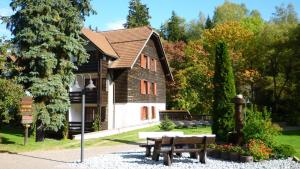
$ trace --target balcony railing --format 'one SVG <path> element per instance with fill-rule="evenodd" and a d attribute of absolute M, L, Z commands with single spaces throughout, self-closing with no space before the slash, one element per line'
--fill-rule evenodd
<path fill-rule="evenodd" d="M 97 103 L 97 91 L 86 91 L 85 94 L 85 103 Z M 70 92 L 69 95 L 71 103 L 81 103 L 82 101 L 82 93 L 80 92 Z"/>

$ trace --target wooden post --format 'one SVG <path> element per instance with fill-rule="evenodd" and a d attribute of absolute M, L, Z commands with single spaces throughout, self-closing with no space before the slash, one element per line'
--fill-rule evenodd
<path fill-rule="evenodd" d="M 25 133 L 24 140 L 24 144 L 25 146 L 28 142 L 28 128 L 31 126 L 29 124 L 25 124 Z"/>
<path fill-rule="evenodd" d="M 235 108 L 235 129 L 236 133 L 235 140 L 235 144 L 240 145 L 242 143 L 243 139 L 242 129 L 243 127 L 243 109 L 246 102 L 242 95 L 238 95 L 234 98 Z"/>

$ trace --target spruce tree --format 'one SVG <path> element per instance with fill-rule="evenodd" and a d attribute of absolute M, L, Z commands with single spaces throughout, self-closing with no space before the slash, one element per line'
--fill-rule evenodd
<path fill-rule="evenodd" d="M 213 82 L 214 86 L 214 90 L 213 115 L 213 119 L 212 132 L 217 135 L 218 139 L 225 140 L 226 136 L 229 132 L 233 130 L 234 124 L 234 108 L 232 100 L 236 93 L 235 87 L 234 76 L 230 58 L 228 54 L 227 48 L 225 42 L 220 42 L 216 45 L 215 62 L 215 72 Z"/>
<path fill-rule="evenodd" d="M 205 29 L 209 29 L 213 28 L 213 23 L 210 18 L 209 16 L 208 16 L 205 23 Z"/>
<path fill-rule="evenodd" d="M 185 20 L 177 15 L 174 10 L 173 12 L 172 10 L 172 15 L 170 19 L 163 25 L 162 25 L 160 29 L 161 29 L 161 33 L 162 33 L 166 40 L 174 42 L 181 41 L 186 41 L 185 26 Z"/>
<path fill-rule="evenodd" d="M 15 12 L 10 18 L 7 18 L 7 25 L 14 36 L 13 41 L 17 50 L 16 55 L 18 59 L 17 63 L 22 69 L 18 77 L 19 80 L 26 90 L 30 91 L 34 98 L 36 110 L 35 115 L 36 119 L 37 141 L 42 141 L 44 138 L 44 129 L 56 131 L 63 127 L 70 104 L 68 94 L 69 86 L 74 78 L 73 70 L 77 69 L 77 65 L 87 61 L 88 55 L 84 47 L 85 42 L 81 36 L 81 30 L 83 26 L 84 18 L 89 15 L 93 11 L 90 4 L 90 0 L 78 0 L 74 1 L 64 0 L 13 0 L 10 5 Z M 77 63 L 72 62 L 76 57 Z"/>
<path fill-rule="evenodd" d="M 131 0 L 129 3 L 129 13 L 127 17 L 127 21 L 124 25 L 125 28 L 133 28 L 137 27 L 150 25 L 149 19 L 151 19 L 151 17 L 149 14 L 149 8 L 144 4 L 142 4 L 140 0 Z"/>

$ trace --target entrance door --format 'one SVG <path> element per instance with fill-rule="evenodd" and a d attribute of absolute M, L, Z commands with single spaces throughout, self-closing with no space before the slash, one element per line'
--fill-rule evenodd
<path fill-rule="evenodd" d="M 93 122 L 95 119 L 97 108 L 98 107 L 86 107 L 85 110 L 85 121 L 88 122 Z"/>

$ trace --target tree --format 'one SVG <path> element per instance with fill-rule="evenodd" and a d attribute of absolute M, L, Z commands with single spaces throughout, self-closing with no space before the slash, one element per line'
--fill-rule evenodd
<path fill-rule="evenodd" d="M 9 43 L 3 40 L 5 38 L 0 38 L 0 74 L 1 72 L 0 81 L 0 127 L 3 122 L 7 123 L 11 120 L 17 115 L 19 104 L 19 102 L 23 94 L 23 91 L 21 86 L 16 84 L 16 82 L 12 80 L 6 78 L 6 76 L 8 71 L 8 67 L 6 67 L 10 64 L 7 62 L 8 60 L 7 58 L 9 53 L 8 51 Z"/>
<path fill-rule="evenodd" d="M 220 6 L 216 7 L 215 11 L 214 12 L 213 20 L 214 24 L 218 24 L 230 21 L 239 21 L 246 17 L 248 13 L 248 11 L 245 5 L 243 4 L 238 4 L 227 1 L 226 1 Z"/>
<path fill-rule="evenodd" d="M 140 0 L 131 0 L 129 3 L 129 14 L 128 14 L 126 23 L 124 25 L 125 28 L 133 28 L 137 27 L 150 25 L 149 19 L 151 19 L 151 17 L 149 14 L 149 8 L 144 4 L 142 4 Z"/>
<path fill-rule="evenodd" d="M 230 59 L 227 49 L 225 42 L 218 42 L 216 46 L 215 59 L 215 72 L 213 82 L 214 86 L 214 90 L 213 115 L 213 119 L 212 132 L 217 135 L 217 137 L 224 141 L 228 132 L 233 130 L 234 125 L 233 116 L 234 112 L 234 108 L 232 102 L 233 97 L 236 95 L 234 77 Z"/>
<path fill-rule="evenodd" d="M 197 20 L 193 20 L 188 23 L 186 27 L 186 39 L 187 41 L 196 40 L 200 39 L 205 25 L 205 20 L 206 20 L 204 15 L 200 12 L 199 14 L 199 18 Z"/>
<path fill-rule="evenodd" d="M 272 21 L 276 23 L 281 23 L 297 24 L 298 22 L 297 11 L 296 13 L 295 8 L 293 4 L 289 4 L 286 6 L 283 4 L 279 5 L 281 6 L 276 6 L 275 9 L 276 10 L 275 13 L 273 13 Z"/>
<path fill-rule="evenodd" d="M 68 94 L 69 86 L 74 78 L 73 70 L 77 69 L 77 65 L 87 61 L 88 55 L 84 47 L 85 42 L 81 36 L 81 30 L 83 26 L 84 17 L 94 12 L 91 7 L 89 0 L 79 0 L 75 1 L 63 0 L 49 0 L 45 1 L 27 0 L 13 0 L 10 5 L 15 12 L 12 16 L 6 19 L 8 27 L 14 36 L 13 42 L 16 46 L 17 65 L 23 68 L 18 77 L 18 79 L 25 89 L 32 93 L 36 107 L 36 120 L 37 136 L 36 140 L 41 142 L 44 138 L 44 130 L 47 129 L 56 131 L 64 126 L 64 122 L 70 105 Z M 75 56 L 77 63 L 73 62 Z"/>
<path fill-rule="evenodd" d="M 209 29 L 213 28 L 213 23 L 211 19 L 210 20 L 210 16 L 208 16 L 205 23 L 205 29 Z"/>
<path fill-rule="evenodd" d="M 172 11 L 172 15 L 171 17 L 165 24 L 161 29 L 161 30 L 163 34 L 166 39 L 166 40 L 174 42 L 181 41 L 186 41 L 185 28 L 185 20 L 177 15 L 175 12 L 176 11 Z"/>

